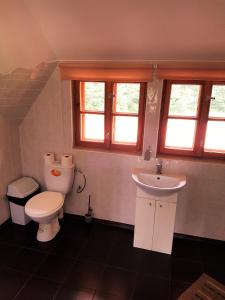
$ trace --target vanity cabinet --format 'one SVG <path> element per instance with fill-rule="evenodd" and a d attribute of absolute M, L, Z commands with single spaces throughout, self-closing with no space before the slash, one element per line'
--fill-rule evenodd
<path fill-rule="evenodd" d="M 170 254 L 171 254 L 172 248 L 175 219 L 176 212 L 177 194 L 172 195 L 163 197 L 159 197 L 151 195 L 137 188 L 136 207 L 135 219 L 134 240 L 134 247 Z"/>

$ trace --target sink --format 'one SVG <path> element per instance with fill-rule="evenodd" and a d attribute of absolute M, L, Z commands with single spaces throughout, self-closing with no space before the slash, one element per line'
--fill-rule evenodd
<path fill-rule="evenodd" d="M 132 178 L 138 187 L 144 190 L 144 191 L 157 196 L 163 196 L 170 195 L 174 193 L 177 193 L 181 188 L 185 186 L 186 182 L 186 176 L 182 175 L 166 174 L 155 174 L 145 169 L 135 168 L 132 173 Z"/>

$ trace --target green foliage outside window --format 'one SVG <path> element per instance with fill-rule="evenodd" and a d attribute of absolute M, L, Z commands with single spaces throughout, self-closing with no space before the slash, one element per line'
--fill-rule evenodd
<path fill-rule="evenodd" d="M 132 83 L 117 83 L 116 96 L 114 99 L 116 100 L 116 108 L 117 112 L 138 113 L 139 101 L 140 88 L 140 84 Z M 104 111 L 105 93 L 105 84 L 102 82 L 85 82 L 85 109 L 92 111 Z"/>
<path fill-rule="evenodd" d="M 211 102 L 210 107 L 210 111 L 209 115 L 213 117 L 225 117 L 225 86 L 219 85 L 214 85 L 212 91 L 212 97 L 215 97 L 215 99 L 212 99 Z"/>
<path fill-rule="evenodd" d="M 191 116 L 195 116 L 197 112 L 198 97 L 200 90 L 200 86 L 198 85 L 173 84 L 171 92 L 170 102 L 169 115 Z M 225 117 L 225 86 L 219 85 L 214 85 L 212 91 L 212 97 L 210 105 L 210 111 L 209 115 L 213 117 Z"/>
<path fill-rule="evenodd" d="M 104 111 L 105 93 L 105 84 L 102 82 L 85 82 L 85 108 L 86 110 L 95 111 Z"/>

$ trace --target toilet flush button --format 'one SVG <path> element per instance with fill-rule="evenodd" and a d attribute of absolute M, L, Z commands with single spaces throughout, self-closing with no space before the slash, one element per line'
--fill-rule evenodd
<path fill-rule="evenodd" d="M 61 174 L 61 172 L 60 171 L 56 169 L 52 169 L 51 171 L 51 175 L 54 176 L 60 176 Z"/>

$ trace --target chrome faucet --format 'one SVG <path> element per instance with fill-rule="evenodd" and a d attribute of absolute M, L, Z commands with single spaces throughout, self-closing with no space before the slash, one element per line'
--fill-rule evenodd
<path fill-rule="evenodd" d="M 163 163 L 162 160 L 157 160 L 156 165 L 156 174 L 162 174 Z"/>

